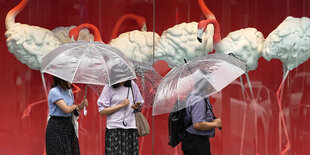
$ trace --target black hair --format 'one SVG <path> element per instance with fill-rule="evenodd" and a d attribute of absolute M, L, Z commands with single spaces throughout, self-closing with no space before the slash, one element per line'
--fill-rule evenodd
<path fill-rule="evenodd" d="M 123 85 L 126 87 L 131 87 L 131 80 L 127 80 Z M 118 83 L 111 86 L 114 88 L 117 88 L 121 86 L 121 85 L 122 84 Z"/>
<path fill-rule="evenodd" d="M 70 89 L 70 87 L 68 87 L 68 82 L 55 76 L 53 78 L 52 88 L 58 86 L 59 86 L 63 89 Z"/>

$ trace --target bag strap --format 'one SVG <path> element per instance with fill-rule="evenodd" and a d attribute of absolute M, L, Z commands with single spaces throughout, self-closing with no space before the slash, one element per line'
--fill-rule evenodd
<path fill-rule="evenodd" d="M 204 100 L 206 104 L 206 112 L 209 108 L 213 116 L 213 119 L 216 119 L 217 118 L 213 112 L 212 108 L 209 104 L 207 98 L 204 98 Z"/>
<path fill-rule="evenodd" d="M 131 89 L 132 94 L 133 104 L 135 104 L 134 93 L 133 92 L 132 85 L 130 85 L 129 89 Z"/>
<path fill-rule="evenodd" d="M 210 104 L 209 106 L 207 99 L 205 97 L 204 99 L 206 103 L 207 108 L 206 112 L 209 108 L 213 116 L 213 119 L 216 119 L 217 118 L 214 114 L 212 110 L 212 108 Z M 220 126 L 219 130 L 223 129 L 221 128 Z"/>
<path fill-rule="evenodd" d="M 188 119 L 190 120 L 185 120 L 185 116 L 187 115 L 186 108 L 184 110 L 184 117 L 183 115 L 184 119 L 184 124 L 183 125 L 185 130 L 192 125 L 193 125 L 192 120 L 192 118 Z M 186 121 L 188 122 L 185 122 Z"/>

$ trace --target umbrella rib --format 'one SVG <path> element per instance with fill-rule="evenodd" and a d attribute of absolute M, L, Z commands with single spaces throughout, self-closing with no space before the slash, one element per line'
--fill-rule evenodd
<path fill-rule="evenodd" d="M 107 48 L 104 49 L 111 51 L 111 53 L 118 56 L 122 58 L 122 57 L 115 52 L 114 52 L 111 50 Z M 128 67 L 131 72 L 132 72 L 135 77 L 136 78 L 137 78 L 134 70 L 133 71 L 131 67 Z M 129 66 L 130 66 L 127 62 L 122 59 L 120 60 L 122 61 Z M 99 46 L 99 48 L 103 48 L 101 47 Z M 126 56 L 125 57 L 128 59 Z M 114 46 L 113 48 L 115 48 Z M 116 49 L 117 49 L 117 48 L 116 47 Z M 118 48 L 118 50 L 119 50 L 119 49 Z M 133 69 L 134 69 L 134 68 L 133 67 Z"/>
<path fill-rule="evenodd" d="M 180 73 L 178 77 L 177 84 L 177 95 L 178 101 L 179 103 L 179 93 L 178 95 L 179 91 L 178 92 L 179 88 L 179 84 L 181 75 L 184 69 L 186 64 L 184 65 L 183 63 L 182 71 L 181 69 Z M 176 108 L 179 109 L 179 107 Z M 179 106 L 178 104 L 176 105 Z"/>
<path fill-rule="evenodd" d="M 50 61 L 48 61 L 44 67 L 42 65 L 42 72 L 45 72 L 46 69 L 49 65 L 50 64 L 61 54 L 67 52 L 65 51 L 71 50 L 85 46 L 86 45 L 77 45 L 77 47 L 71 48 L 66 49 L 53 57 Z M 55 49 L 54 50 L 46 54 L 45 55 L 42 59 L 46 57 L 50 57 L 50 56 Z M 62 46 L 66 45 L 65 43 L 64 45 L 60 45 Z"/>
<path fill-rule="evenodd" d="M 102 56 L 103 62 L 106 68 L 107 69 L 108 69 L 108 67 L 103 55 L 101 53 L 100 56 Z M 94 48 L 99 54 L 100 52 L 97 48 Z M 107 72 L 107 76 L 109 79 L 109 72 L 107 71 L 106 74 Z M 110 80 L 108 80 L 109 85 L 108 83 L 109 86 L 110 84 Z M 99 45 L 99 47 L 100 47 L 100 46 Z"/>
<path fill-rule="evenodd" d="M 73 80 L 79 67 L 80 67 L 81 62 L 84 57 L 85 53 L 89 51 L 87 50 L 91 47 L 89 45 L 86 50 L 84 50 L 86 51 L 82 53 L 84 54 L 80 57 L 82 58 L 80 59 L 78 64 L 76 70 L 75 70 L 71 80 L 71 83 L 73 83 Z"/>

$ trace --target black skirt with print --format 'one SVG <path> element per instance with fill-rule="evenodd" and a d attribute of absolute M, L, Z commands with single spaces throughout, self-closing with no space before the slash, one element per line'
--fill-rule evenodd
<path fill-rule="evenodd" d="M 80 151 L 78 139 L 75 133 L 74 127 L 70 117 L 62 117 L 52 116 L 49 120 L 47 125 L 46 132 L 46 151 L 47 155 L 80 155 Z"/>
<path fill-rule="evenodd" d="M 139 155 L 138 135 L 137 129 L 107 129 L 106 127 L 105 136 L 105 154 L 108 155 Z"/>

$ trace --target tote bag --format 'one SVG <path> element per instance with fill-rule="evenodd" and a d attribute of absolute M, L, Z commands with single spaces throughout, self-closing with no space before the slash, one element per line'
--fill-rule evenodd
<path fill-rule="evenodd" d="M 144 116 L 141 112 L 137 110 L 138 111 L 133 112 L 135 113 L 136 124 L 138 132 L 138 137 L 144 136 L 149 134 L 150 132 L 150 127 L 145 117 Z M 134 98 L 133 89 L 132 91 L 131 85 L 129 89 L 131 89 L 132 94 L 133 98 L 133 103 L 135 103 Z M 127 97 L 128 99 L 128 94 Z"/>
<path fill-rule="evenodd" d="M 138 137 L 144 136 L 149 134 L 150 132 L 150 127 L 146 119 L 142 113 L 140 112 L 136 112 L 135 114 L 136 124 L 138 132 Z"/>

